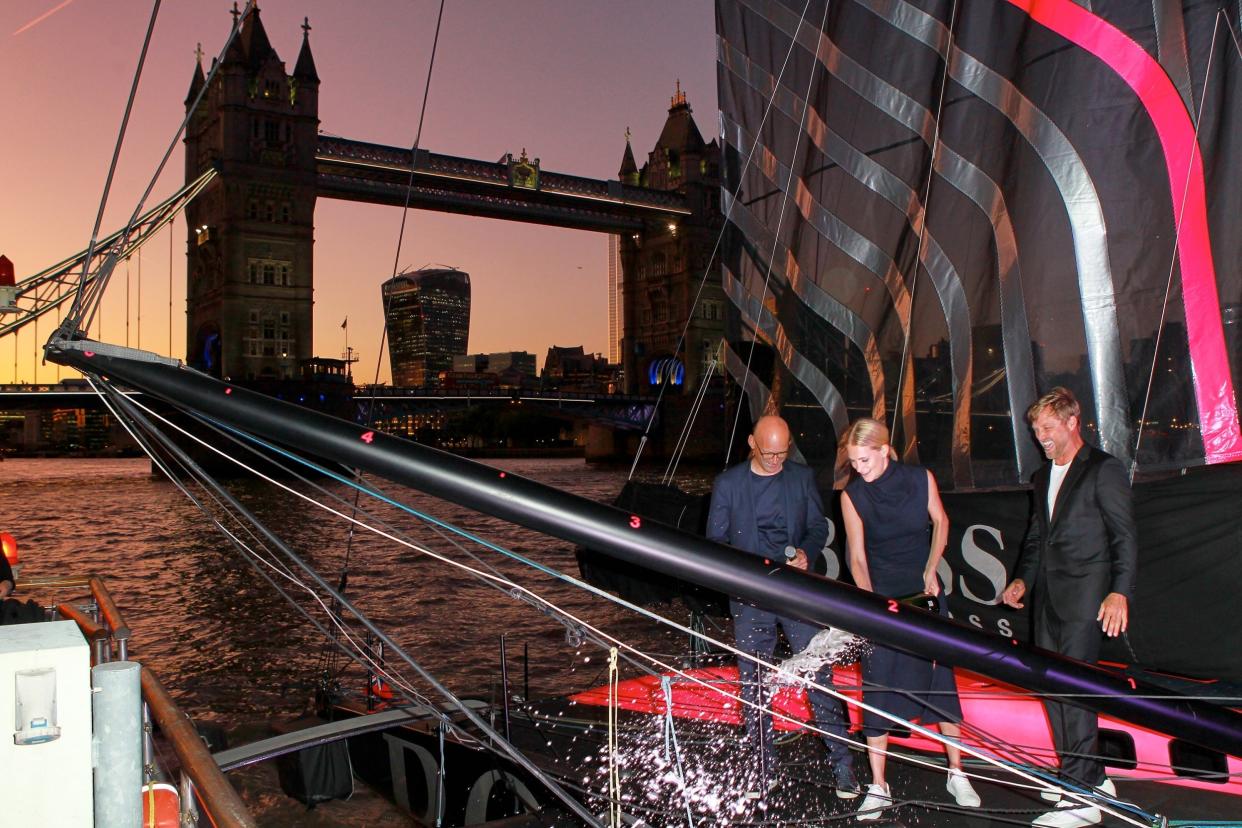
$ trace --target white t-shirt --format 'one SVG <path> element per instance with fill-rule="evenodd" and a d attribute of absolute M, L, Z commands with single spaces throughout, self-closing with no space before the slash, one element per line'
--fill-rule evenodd
<path fill-rule="evenodd" d="M 1061 486 L 1072 463 L 1067 463 L 1063 465 L 1057 465 L 1055 462 L 1051 467 L 1047 502 L 1049 519 L 1053 515 L 1055 503 Z"/>

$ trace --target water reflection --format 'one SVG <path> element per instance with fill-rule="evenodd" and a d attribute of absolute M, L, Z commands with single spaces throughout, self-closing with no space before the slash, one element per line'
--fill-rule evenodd
<path fill-rule="evenodd" d="M 216 721 L 266 720 L 299 714 L 311 697 L 324 654 L 323 637 L 281 598 L 170 482 L 151 476 L 145 460 L 8 460 L 0 486 L 0 508 L 9 519 L 4 528 L 20 540 L 26 575 L 93 572 L 103 575 L 136 634 L 134 655 L 155 669 L 192 716 Z M 575 657 L 560 623 L 473 577 L 371 533 L 358 530 L 349 551 L 349 596 L 364 612 L 455 692 L 487 696 L 498 673 L 500 633 L 507 632 L 514 654 L 529 646 L 531 695 L 565 693 L 568 689 L 564 670 Z M 350 532 L 345 522 L 258 480 L 228 483 L 232 494 L 335 585 L 344 562 Z M 546 596 L 568 612 L 665 654 L 685 651 L 679 638 L 596 598 L 475 545 L 471 549 L 510 579 Z M 572 546 L 400 487 L 386 487 L 400 501 L 562 571 L 577 574 Z M 624 471 L 591 468 L 578 459 L 504 461 L 504 469 L 598 500 L 611 500 L 624 484 Z M 460 561 L 466 557 L 405 512 L 364 498 L 365 509 L 420 543 Z M 353 494 L 338 483 L 325 486 L 348 501 Z M 350 674 L 344 680 L 361 686 L 362 676 Z"/>

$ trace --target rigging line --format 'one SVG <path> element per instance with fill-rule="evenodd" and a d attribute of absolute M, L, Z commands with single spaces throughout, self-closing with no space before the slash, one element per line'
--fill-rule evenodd
<path fill-rule="evenodd" d="M 1153 346 L 1152 364 L 1146 386 L 1135 444 L 1134 454 L 1130 463 L 1129 480 L 1132 485 L 1138 465 L 1138 450 L 1141 444 L 1158 363 L 1159 351 L 1172 292 L 1174 274 L 1178 260 L 1178 245 L 1183 228 L 1183 221 L 1192 178 L 1194 174 L 1194 157 L 1199 148 L 1199 135 L 1207 90 L 1215 57 L 1215 47 L 1224 10 L 1217 11 L 1199 103 L 1200 118 L 1196 119 L 1191 148 L 1191 157 L 1187 164 L 1187 174 L 1181 199 L 1175 219 L 1175 231 L 1164 300 Z M 1200 412 L 1201 417 L 1206 412 Z"/>
<path fill-rule="evenodd" d="M 126 132 L 155 25 L 162 0 L 154 0 L 148 25 L 132 81 L 130 90 L 115 144 L 88 247 L 81 277 L 80 286 L 84 286 L 103 218 Z"/>
<path fill-rule="evenodd" d="M 950 62 L 955 37 L 954 26 L 957 18 L 958 0 L 954 0 L 947 29 L 948 39 L 943 60 L 943 68 L 936 110 L 933 120 L 934 128 L 926 182 L 923 197 L 923 214 L 913 268 L 914 273 L 910 290 L 910 311 L 913 319 L 915 296 L 919 280 L 922 251 L 928 232 L 931 188 L 935 177 L 935 160 L 941 141 L 941 122 L 949 80 Z M 906 328 L 893 404 L 892 423 L 890 434 L 896 437 L 898 421 L 897 413 L 904 410 L 901 400 L 906 368 L 912 341 L 913 321 Z M 910 434 L 901 434 L 902 438 L 907 441 L 911 440 Z M 963 393 L 969 394 L 970 389 L 963 389 Z"/>
<path fill-rule="evenodd" d="M 169 221 L 168 225 L 169 237 L 169 265 L 168 272 L 169 276 L 168 297 L 168 354 L 173 354 L 173 281 L 174 259 L 174 234 L 173 229 L 175 218 L 175 214 Z"/>
<path fill-rule="evenodd" d="M 467 719 L 500 746 L 509 758 L 529 773 L 576 814 L 590 825 L 598 826 L 598 822 L 583 806 L 563 791 L 558 784 L 546 775 L 474 711 L 413 659 L 363 613 L 338 592 L 335 596 L 337 602 L 348 610 L 366 629 L 419 674 L 421 678 L 461 711 Z M 205 476 L 205 482 L 239 514 L 258 530 L 268 543 L 299 568 L 322 590 L 330 595 L 335 591 L 318 573 L 213 479 Z M 190 461 L 181 450 L 169 441 L 170 447 L 182 456 L 182 462 Z"/>
<path fill-rule="evenodd" d="M 373 523 L 395 533 L 404 534 L 402 530 L 385 521 L 378 516 L 358 508 L 356 497 L 352 504 L 345 498 L 325 488 L 306 476 L 299 474 L 290 466 L 282 464 L 269 456 L 265 456 L 252 444 L 253 438 L 241 432 L 218 424 L 191 411 L 185 411 L 214 432 L 254 456 L 271 462 L 279 467 L 281 471 L 295 477 L 304 484 L 318 491 L 320 495 L 340 504 L 344 507 L 352 507 L 356 514 L 361 513 Z M 498 577 L 503 577 L 503 573 L 437 526 L 426 523 L 426 527 L 438 537 L 489 570 Z M 220 451 L 222 457 L 233 460 L 229 455 Z M 163 420 L 168 425 L 177 428 L 173 423 Z M 180 430 L 188 437 L 192 436 L 187 432 Z M 272 450 L 276 450 L 274 446 L 265 446 Z M 239 436 L 245 436 L 247 440 L 242 440 Z M 371 484 L 377 492 L 381 490 Z"/>
<path fill-rule="evenodd" d="M 362 666 L 382 676 L 392 684 L 404 688 L 410 701 L 432 707 L 432 703 L 403 678 L 372 658 L 368 649 L 359 644 L 349 632 L 342 619 L 307 585 L 269 550 L 240 517 L 218 498 L 206 484 L 210 477 L 136 409 L 149 410 L 116 391 L 110 384 L 94 381 L 88 380 L 109 408 L 152 461 L 246 557 L 248 553 L 254 560 L 248 560 L 273 588 L 343 652 Z M 178 475 L 151 450 L 149 442 L 131 428 L 131 424 L 142 424 L 145 431 L 159 441 L 171 458 L 176 459 L 183 470 L 198 483 L 222 511 L 226 513 L 272 557 L 270 561 L 257 553 L 225 526 L 183 484 Z M 360 657 L 355 656 L 299 604 L 276 582 L 256 565 L 255 560 L 275 570 L 280 576 L 307 592 L 320 606 Z M 99 388 L 97 382 L 126 410 L 118 411 Z M 463 733 L 469 741 L 478 741 Z"/>
<path fill-rule="evenodd" d="M 402 213 L 391 278 L 398 276 L 402 248 L 417 164 L 430 88 L 441 29 L 444 6 L 444 0 L 440 0 L 433 40 L 415 138 L 411 151 L 409 176 L 406 185 Z M 366 422 L 370 423 L 376 397 L 383 348 L 387 337 L 388 312 L 391 301 L 391 295 L 386 299 L 383 327 L 377 353 L 372 390 Z"/>
<path fill-rule="evenodd" d="M 545 573 L 686 634 L 696 636 L 741 658 L 747 658 L 778 674 L 824 691 L 847 705 L 853 705 L 899 723 L 935 742 L 948 743 L 947 737 L 863 702 L 853 700 L 832 687 L 825 686 L 812 680 L 794 676 L 781 668 L 708 636 L 601 590 L 593 586 L 485 540 L 386 497 L 369 492 L 373 496 L 412 514 L 437 523 L 478 543 Z M 529 589 L 514 582 L 505 580 L 513 588 L 574 620 L 583 627 L 664 669 L 737 702 L 750 705 L 773 716 L 793 722 L 789 716 L 733 695 L 710 683 L 663 662 L 586 622 Z M 998 768 L 1035 783 L 1042 791 L 1060 784 L 1056 779 L 1043 780 L 1013 762 L 992 757 L 971 746 L 959 742 L 955 745 L 963 752 Z M 425 555 L 481 577 L 489 576 L 428 549 L 417 549 Z M 274 446 L 252 437 L 261 444 L 350 485 L 349 481 L 302 458 L 298 458 Z M 323 504 L 318 503 L 253 470 L 247 469 L 273 484 L 347 520 L 353 520 Z M 355 520 L 360 526 L 404 545 L 410 545 L 397 538 Z M 894 759 L 932 767 L 937 765 L 887 752 Z M 803 727 L 830 738 L 840 738 L 809 723 L 799 722 Z M 1066 790 L 1066 794 L 1072 798 L 1075 792 Z M 1006 782 L 1001 784 L 1015 785 L 1020 783 Z"/>
<path fill-rule="evenodd" d="M 423 554 L 433 554 L 409 538 L 403 532 L 364 510 L 360 513 L 375 522 L 370 524 L 355 520 L 328 506 L 277 482 L 181 427 L 137 401 L 129 400 L 136 406 L 186 437 L 269 483 L 349 522 L 373 532 Z M 511 590 L 520 588 L 498 569 L 452 537 L 433 523 L 434 519 L 417 512 L 411 512 L 424 521 L 428 529 L 466 555 L 489 572 L 491 576 L 466 568 L 467 572 L 475 575 L 476 579 L 512 598 L 517 597 Z M 324 496 L 346 507 L 351 505 L 346 499 L 325 489 L 304 476 L 298 474 L 289 467 L 269 458 L 271 462 L 303 483 L 317 490 Z M 186 412 L 218 434 L 256 456 L 261 456 L 258 450 L 241 442 L 230 430 L 191 412 Z M 330 476 L 347 486 L 354 486 L 347 478 L 335 475 L 325 469 L 305 461 L 248 435 L 243 435 L 276 453 L 280 453 L 314 469 L 326 476 Z M 570 622 L 554 607 L 554 613 L 544 612 L 555 621 L 568 628 L 580 629 L 580 625 Z M 362 490 L 384 502 L 400 506 L 399 502 L 378 490 Z M 607 647 L 608 643 L 588 632 L 588 637 L 601 646 Z M 625 659 L 637 668 L 646 669 L 627 654 Z M 384 532 L 376 531 L 377 525 L 383 528 Z M 360 512 L 355 507 L 354 516 Z"/>
<path fill-rule="evenodd" d="M 460 710 L 467 719 L 495 742 L 509 758 L 529 773 L 589 825 L 598 826 L 596 819 L 515 747 L 443 685 L 385 633 L 366 615 L 323 579 L 318 572 L 286 545 L 239 502 L 208 477 L 207 480 L 220 496 L 230 503 L 233 509 L 258 529 L 268 543 L 299 568 L 322 590 L 334 598 L 336 603 L 348 610 L 365 628 L 418 674 L 421 678 Z M 451 560 L 427 550 L 420 550 L 445 562 Z M 299 494 L 287 487 L 282 487 L 294 494 Z M 468 569 L 463 563 L 454 564 Z"/>
<path fill-rule="evenodd" d="M 379 664 L 370 659 L 369 654 L 365 654 L 364 657 L 368 663 L 368 667 L 378 673 L 391 680 L 392 683 L 399 684 L 403 686 L 409 686 L 402 680 L 392 677 L 391 673 Z M 186 432 L 167 420 L 151 410 L 140 403 L 128 400 L 128 396 L 124 398 L 130 403 L 130 405 L 140 408 L 144 411 L 157 418 L 166 425 L 172 426 L 177 429 L 187 437 L 193 437 L 193 434 Z M 293 573 L 286 565 L 282 564 L 277 558 L 275 563 L 274 561 L 274 566 L 278 566 L 284 571 L 282 576 L 302 587 L 309 592 L 311 592 L 307 586 L 300 580 Z M 317 596 L 315 598 L 323 608 L 324 612 L 328 613 L 328 617 L 333 619 L 334 624 L 337 624 L 337 627 L 340 627 L 339 616 L 321 600 Z M 354 648 L 359 650 L 359 652 L 368 653 L 368 650 L 357 643 L 349 635 L 348 631 L 343 626 L 340 630 L 349 641 L 354 647 Z M 482 565 L 487 567 L 491 566 L 485 561 L 479 560 L 477 555 L 460 545 L 455 542 L 455 546 L 459 549 L 464 552 Z M 242 525 L 246 530 L 248 535 L 251 535 L 251 538 L 255 539 L 258 545 L 262 545 L 262 540 L 257 538 L 248 528 L 245 528 L 245 524 L 242 520 L 238 519 L 236 515 L 231 515 L 233 519 L 237 520 L 238 525 Z M 335 629 L 330 630 L 320 628 L 324 634 L 324 637 L 327 638 L 330 643 L 335 643 Z M 320 487 L 314 487 L 319 488 L 323 493 L 329 497 L 331 497 L 344 505 L 349 505 L 347 501 L 343 498 L 339 498 L 331 493 L 326 492 Z M 216 429 L 214 430 L 218 433 L 221 433 L 224 437 L 235 440 L 231 435 L 221 431 L 220 428 L 216 428 L 211 422 L 206 424 Z M 492 586 L 498 590 L 505 593 L 505 595 L 508 595 L 507 591 L 504 590 L 495 583 L 489 583 L 489 586 Z M 168 470 L 165 470 L 165 474 L 168 474 L 170 479 L 174 479 L 174 483 L 176 479 Z M 313 485 L 307 478 L 299 477 L 303 483 L 307 483 Z M 273 587 L 278 591 L 283 593 L 282 589 L 273 583 Z M 158 434 L 159 432 L 153 428 L 148 427 L 148 430 L 154 433 Z M 220 504 L 222 510 L 229 511 L 224 504 Z M 272 562 L 269 562 L 265 560 L 265 564 L 269 566 L 273 566 Z M 373 515 L 366 514 L 364 510 L 364 514 L 369 518 L 373 518 Z M 378 521 L 381 525 L 385 525 L 385 529 L 389 527 L 381 521 Z M 227 534 L 227 529 L 221 527 L 221 531 L 225 531 Z M 338 646 L 337 649 L 342 649 L 344 653 L 343 647 Z M 249 450 L 257 454 L 253 448 Z M 292 598 L 288 598 L 288 596 L 286 596 L 288 600 L 292 602 Z M 416 546 L 412 546 L 412 540 L 411 542 L 411 547 L 417 548 Z M 289 469 L 282 467 L 284 471 Z M 207 422 L 201 420 L 201 417 L 199 422 Z M 205 445 L 206 447 L 206 443 L 202 443 L 202 441 L 198 441 Z M 154 457 L 151 458 L 155 461 Z M 271 554 L 270 550 L 267 551 Z M 316 623 L 315 626 L 319 626 Z M 450 538 L 449 540 L 452 542 Z M 200 484 L 201 486 L 201 479 Z"/>
<path fill-rule="evenodd" d="M 211 497 L 217 508 L 230 517 L 261 547 L 263 542 L 203 483 L 207 476 L 191 460 L 163 435 L 127 396 L 119 392 L 110 384 L 87 375 L 86 379 L 101 397 L 103 402 L 161 472 L 216 526 L 237 546 L 303 589 L 308 589 L 287 566 L 274 557 L 272 562 L 252 550 L 214 515 L 204 502 L 189 491 L 180 475 L 176 474 L 165 458 L 160 457 L 153 449 L 149 437 L 155 439 L 168 453 L 168 459 L 176 461 L 180 469 Z M 272 585 L 280 594 L 285 594 L 278 584 Z M 134 429 L 142 426 L 143 435 Z M 310 618 L 313 624 L 318 626 L 318 622 Z"/>
<path fill-rule="evenodd" d="M 689 422 L 694 422 L 701 411 L 709 388 L 709 379 L 717 372 L 719 365 L 718 353 L 722 342 L 718 342 L 711 361 L 708 365 L 699 393 L 691 409 Z M 690 441 L 691 435 L 690 429 L 686 428 L 674 452 L 667 474 L 668 484 L 673 485 L 676 472 Z"/>
<path fill-rule="evenodd" d="M 1239 42 L 1239 37 L 1233 26 L 1233 21 L 1227 16 L 1222 8 L 1219 13 L 1225 16 L 1225 22 L 1231 36 L 1235 49 L 1238 54 L 1239 58 L 1242 58 L 1242 43 Z M 1239 25 L 1242 26 L 1242 13 L 1239 14 Z M 1240 12 L 1242 12 L 1242 3 L 1240 3 Z"/>
<path fill-rule="evenodd" d="M 711 362 L 707 365 L 689 412 L 684 426 L 668 462 L 662 481 L 665 485 L 672 485 L 675 473 L 686 448 L 689 444 L 691 433 L 691 425 L 697 420 L 707 393 L 711 377 L 715 374 L 719 362 L 714 354 Z"/>
<path fill-rule="evenodd" d="M 390 685 L 397 687 L 408 701 L 435 710 L 434 704 L 401 676 L 392 672 L 371 656 L 370 652 L 351 635 L 343 620 L 328 607 L 327 603 L 274 556 L 272 561 L 259 554 L 227 527 L 207 509 L 205 504 L 188 490 L 176 474 L 150 450 L 149 445 L 126 424 L 126 417 L 116 411 L 118 418 L 157 466 L 203 513 L 231 542 L 254 569 L 279 594 L 342 652 L 361 666 L 384 677 Z M 221 501 L 204 482 L 210 478 L 199 468 L 195 470 L 193 462 L 147 420 L 131 410 L 130 414 L 136 422 L 143 422 L 147 431 L 157 438 L 166 451 L 174 457 L 181 453 L 178 463 L 247 534 L 255 536 L 249 527 Z M 353 652 L 342 643 L 268 574 L 258 566 L 259 562 L 304 591 L 316 601 L 352 648 Z M 469 742 L 478 742 L 472 735 L 458 729 L 459 733 Z M 116 395 L 121 399 L 133 406 L 124 395 Z M 262 547 L 262 541 L 255 537 L 255 541 Z M 443 719 L 443 714 L 437 711 L 436 715 Z"/>
<path fill-rule="evenodd" d="M 715 260 L 731 218 L 734 202 L 730 201 L 716 236 L 712 250 L 706 261 L 703 274 L 699 281 L 691 308 L 697 307 L 699 299 L 710 275 L 712 263 Z M 665 390 L 662 384 L 650 417 L 639 444 L 630 472 L 632 479 Z M 738 187 L 740 192 L 741 180 L 752 165 L 758 140 L 757 136 L 739 174 Z M 797 43 L 796 38 L 791 41 L 782 63 L 781 69 L 777 76 L 778 85 L 783 77 Z M 756 135 L 760 134 L 775 104 L 774 96 L 767 101 Z M 683 346 L 692 316 L 687 319 L 679 336 L 678 347 Z M 799 19 L 799 29 L 809 9 L 810 0 L 807 0 Z M 725 463 L 727 467 L 731 447 L 727 446 Z M 684 431 L 688 431 L 689 425 L 682 426 Z"/>
<path fill-rule="evenodd" d="M 254 7 L 256 0 L 245 0 L 245 8 L 234 20 L 230 33 L 218 57 L 213 63 L 206 76 L 205 81 L 194 100 L 187 108 L 185 115 L 169 144 L 124 230 L 119 236 L 123 245 L 132 230 L 147 199 L 150 195 L 187 126 L 223 62 L 223 57 L 240 31 L 241 21 Z M 101 312 L 102 294 L 110 278 L 111 269 L 105 261 L 94 283 L 87 289 L 85 285 L 87 268 L 92 257 L 89 249 L 78 294 L 67 318 L 74 326 L 87 330 L 97 311 Z M 84 290 L 87 294 L 83 301 Z M 80 316 L 86 310 L 86 316 Z M 79 318 L 83 322 L 78 326 Z"/>
<path fill-rule="evenodd" d="M 415 139 L 411 150 L 409 174 L 406 187 L 391 279 L 395 280 L 397 276 L 417 164 L 430 88 L 441 29 L 445 2 L 440 0 L 427 71 Z M 369 426 L 372 422 L 377 394 L 382 355 L 388 332 L 388 316 L 392 301 L 391 291 L 385 298 L 385 303 L 381 336 L 377 349 L 375 368 L 365 421 Z M 354 537 L 351 524 L 341 567 L 341 590 L 344 591 Z M 361 470 L 354 472 L 361 481 Z M 356 497 L 354 505 L 356 510 L 358 501 Z"/>
<path fill-rule="evenodd" d="M 678 630 L 701 638 L 741 657 L 747 658 L 789 678 L 790 674 L 780 668 L 707 636 L 614 596 L 546 566 L 525 558 L 512 551 L 473 536 L 469 533 L 428 516 L 423 517 L 439 523 L 450 530 L 471 538 L 481 545 L 488 547 L 546 573 Z M 674 672 L 686 679 L 739 702 L 749 703 L 675 667 L 665 664 L 582 620 L 527 588 L 506 580 L 514 589 L 578 622 L 583 628 L 595 631 L 601 636 L 670 672 Z M 267 476 L 245 465 L 235 458 L 227 458 L 270 483 L 347 520 L 351 520 L 360 526 L 398 543 L 415 549 L 430 557 L 481 577 L 489 577 L 484 573 L 428 549 L 421 549 L 401 539 L 380 531 L 314 500 Z M 899 722 L 933 741 L 945 743 L 946 739 L 941 734 L 927 730 L 919 725 L 903 720 L 864 702 L 855 701 L 843 695 L 834 688 L 824 686 L 809 680 L 793 677 L 807 685 L 815 687 L 844 702 L 873 712 L 892 721 Z M 959 750 L 1027 780 L 1039 783 L 1039 779 L 1010 762 L 993 758 L 970 746 L 958 743 Z M 353 485 L 350 481 L 323 468 L 255 438 L 251 438 L 273 450 L 335 478 L 346 485 Z M 388 498 L 371 493 L 376 497 L 398 508 L 416 515 L 421 514 L 412 508 Z M 838 738 L 810 724 L 802 723 L 807 728 L 830 738 Z M 789 720 L 785 715 L 775 711 L 767 711 L 772 715 Z M 919 760 L 905 759 L 916 764 L 933 765 Z M 199 440 L 205 446 L 227 457 L 217 449 Z M 324 586 L 323 581 L 314 573 L 317 582 Z M 304 563 L 294 557 L 301 567 L 306 568 Z M 1051 785 L 1043 784 L 1041 789 L 1046 789 Z M 1066 791 L 1069 796 L 1073 796 L 1073 791 Z"/>
<path fill-rule="evenodd" d="M 762 316 L 766 309 L 766 298 L 769 290 L 773 268 L 773 261 L 779 241 L 789 197 L 789 190 L 793 189 L 790 183 L 784 190 L 779 208 L 776 227 L 774 231 L 772 252 L 769 254 L 763 289 L 759 301 L 754 340 L 747 354 L 741 387 L 745 389 L 746 379 L 750 375 L 752 363 L 758 340 L 762 332 Z M 810 106 L 811 90 L 815 80 L 817 69 L 823 64 L 818 60 L 821 41 L 817 41 L 815 61 L 808 76 L 807 90 L 803 100 L 803 107 L 799 122 L 797 137 L 791 156 L 789 168 L 789 178 L 793 178 L 798 161 L 799 150 L 804 146 L 803 140 L 806 136 L 805 125 Z M 736 438 L 742 408 L 740 404 L 736 407 L 734 420 L 729 440 L 726 446 L 726 467 L 732 446 Z M 790 56 L 797 45 L 803 21 L 801 17 L 791 40 Z M 822 33 L 826 25 L 826 20 L 831 4 L 831 0 L 826 0 L 819 30 Z M 755 145 L 751 149 L 752 158 L 757 151 L 762 123 L 756 133 Z M 775 87 L 769 106 L 774 104 L 776 91 Z M 742 186 L 739 179 L 739 193 Z M 769 406 L 773 402 L 769 396 Z M 777 316 L 773 312 L 773 320 Z"/>
<path fill-rule="evenodd" d="M 135 312 L 136 318 L 135 347 L 141 351 L 141 332 L 142 310 L 142 256 L 140 251 L 136 254 L 137 258 L 136 287 L 136 297 Z"/>

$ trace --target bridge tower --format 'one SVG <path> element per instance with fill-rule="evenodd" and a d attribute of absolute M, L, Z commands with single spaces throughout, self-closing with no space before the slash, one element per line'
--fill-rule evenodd
<path fill-rule="evenodd" d="M 694 122 L 690 105 L 678 82 L 663 129 L 645 164 L 638 169 L 628 138 L 618 176 L 622 183 L 681 193 L 692 213 L 679 221 L 647 222 L 644 230 L 621 237 L 622 283 L 622 360 L 627 394 L 653 393 L 666 380 L 671 391 L 696 389 L 724 334 L 725 295 L 721 286 L 719 259 L 709 260 L 722 223 L 719 210 L 720 154 L 718 141 L 706 143 Z M 700 295 L 699 285 L 709 265 L 710 269 Z M 679 349 L 677 345 L 684 329 L 687 336 Z"/>
<path fill-rule="evenodd" d="M 214 165 L 219 175 L 188 207 L 187 304 L 187 362 L 216 376 L 255 380 L 297 377 L 299 362 L 312 357 L 313 250 L 319 81 L 309 43 L 310 24 L 304 21 L 302 46 L 292 76 L 270 43 L 255 5 L 247 16 L 189 122 L 185 138 L 187 183 Z M 186 102 L 188 112 L 206 83 L 200 49 Z"/>

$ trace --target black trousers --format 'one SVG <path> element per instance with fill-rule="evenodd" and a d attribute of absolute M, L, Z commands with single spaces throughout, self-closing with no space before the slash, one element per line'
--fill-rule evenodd
<path fill-rule="evenodd" d="M 1048 699 L 1043 702 L 1049 718 L 1054 745 L 1061 763 L 1060 774 L 1061 778 L 1095 788 L 1105 781 L 1106 777 L 1103 761 L 1094 757 L 1098 756 L 1098 717 L 1096 713 L 1075 704 Z M 1037 646 L 1089 663 L 1095 663 L 1098 659 L 1103 633 L 1098 621 L 1065 621 L 1056 617 L 1051 611 L 1037 612 L 1034 639 Z"/>
<path fill-rule="evenodd" d="M 733 615 L 736 647 L 740 650 L 769 661 L 777 643 L 777 627 L 779 623 L 795 653 L 805 649 L 819 629 L 802 621 L 777 615 L 737 601 L 730 601 L 730 607 Z M 822 737 L 833 768 L 851 768 L 851 762 L 846 723 L 841 702 L 823 691 L 808 689 L 808 699 L 818 727 L 831 735 Z M 773 724 L 769 715 L 760 713 L 749 704 L 743 704 L 742 711 L 748 737 L 757 741 L 769 769 L 774 768 L 776 758 L 773 743 Z M 755 662 L 744 658 L 738 660 L 742 699 L 755 704 L 770 705 L 771 690 L 767 679 L 764 683 L 764 693 L 760 695 Z M 817 672 L 815 678 L 818 683 L 829 687 L 833 681 L 832 666 L 824 665 Z"/>

